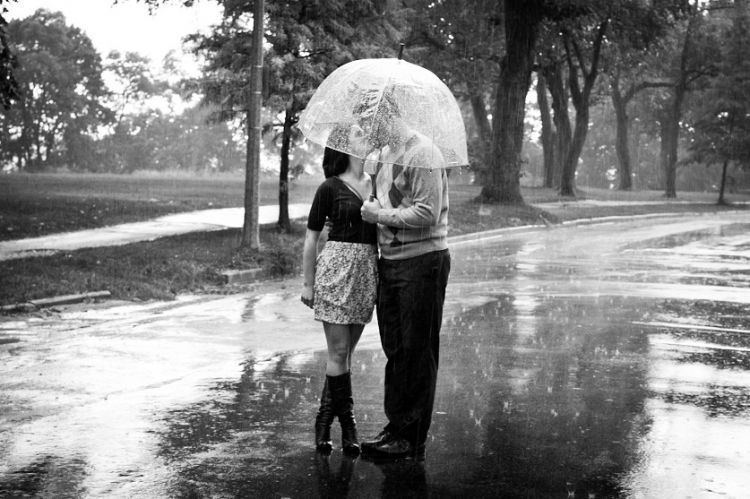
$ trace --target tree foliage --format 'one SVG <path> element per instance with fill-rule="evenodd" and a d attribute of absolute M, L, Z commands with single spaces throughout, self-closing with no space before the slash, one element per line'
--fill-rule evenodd
<path fill-rule="evenodd" d="M 713 53 L 713 58 L 718 59 L 718 71 L 712 79 L 709 87 L 701 96 L 696 119 L 693 129 L 691 145 L 692 159 L 708 165 L 722 164 L 722 178 L 720 184 L 719 202 L 723 204 L 727 170 L 731 162 L 741 168 L 750 169 L 750 62 L 747 57 L 750 50 L 750 14 L 745 0 L 735 0 L 733 8 L 719 13 L 720 17 L 728 18 L 721 31 L 721 37 L 727 41 L 718 52 Z"/>
<path fill-rule="evenodd" d="M 18 65 L 17 59 L 10 47 L 7 34 L 7 21 L 4 16 L 7 12 L 7 6 L 8 0 L 0 0 L 0 109 L 8 110 L 13 102 L 18 99 L 18 85 L 14 73 Z"/>
<path fill-rule="evenodd" d="M 531 85 L 531 72 L 536 68 L 543 74 L 552 96 L 552 113 L 544 116 L 555 125 L 545 122 L 546 149 L 554 147 L 556 154 L 545 154 L 549 161 L 557 161 L 557 174 L 564 193 L 572 194 L 576 166 L 584 145 L 589 123 L 589 108 L 604 58 L 603 52 L 614 37 L 634 36 L 633 44 L 642 45 L 663 27 L 662 20 L 667 12 L 678 9 L 678 0 L 645 3 L 635 0 L 604 2 L 572 0 L 555 0 L 487 2 L 481 1 L 410 2 L 418 11 L 411 39 L 422 48 L 421 62 L 444 78 L 459 97 L 470 100 L 479 134 L 478 149 L 485 153 L 474 156 L 485 162 L 482 197 L 486 202 L 523 203 L 520 192 L 521 150 L 523 141 L 526 95 Z M 576 110 L 575 128 L 571 127 L 568 112 L 570 98 Z M 489 113 L 493 121 L 486 120 Z"/>
<path fill-rule="evenodd" d="M 542 121 L 546 182 L 571 195 L 576 177 L 592 185 L 610 185 L 615 167 L 625 190 L 637 171 L 641 187 L 659 185 L 674 196 L 678 166 L 690 160 L 744 168 L 748 148 L 744 108 L 747 97 L 747 25 L 737 13 L 747 0 L 674 0 L 597 2 L 593 0 L 440 0 L 342 0 L 267 0 L 264 35 L 263 98 L 264 157 L 278 155 L 280 226 L 285 227 L 289 172 L 300 169 L 293 159 L 300 151 L 310 154 L 294 130 L 298 115 L 322 80 L 336 68 L 353 59 L 395 55 L 399 42 L 406 43 L 404 58 L 433 70 L 452 90 L 469 120 L 470 161 L 486 202 L 518 203 L 528 144 L 527 97 L 536 71 L 536 90 Z M 254 0 L 221 0 L 225 16 L 208 36 L 193 36 L 190 41 L 206 62 L 203 78 L 191 90 L 205 96 L 203 109 L 189 108 L 183 113 L 149 105 L 157 97 L 167 102 L 185 88 L 153 73 L 148 60 L 137 54 L 111 54 L 103 63 L 83 33 L 67 25 L 62 15 L 41 11 L 28 19 L 0 25 L 0 95 L 4 111 L 0 118 L 0 160 L 32 169 L 63 164 L 85 169 L 127 172 L 142 168 L 223 170 L 237 167 L 242 144 L 236 133 L 247 113 Z M 190 6 L 191 0 L 132 0 L 156 7 L 169 1 Z M 102 71 L 113 76 L 109 90 L 102 84 Z M 684 155 L 689 141 L 691 156 Z"/>
<path fill-rule="evenodd" d="M 8 34 L 11 47 L 20 62 L 14 74 L 18 84 L 18 103 L 3 115 L 0 124 L 3 159 L 10 159 L 27 168 L 39 168 L 53 164 L 64 164 L 77 161 L 89 153 L 88 148 L 91 144 L 90 136 L 99 125 L 106 122 L 110 117 L 101 100 L 107 92 L 102 80 L 102 63 L 89 38 L 77 28 L 68 25 L 62 13 L 40 9 L 26 19 L 11 21 L 8 26 Z"/>
<path fill-rule="evenodd" d="M 492 126 L 488 117 L 491 113 L 489 106 L 494 87 L 499 77 L 500 61 L 505 48 L 503 3 L 491 0 L 449 0 L 438 2 L 426 0 L 411 3 L 410 30 L 404 40 L 406 47 L 406 58 L 420 64 L 434 72 L 448 85 L 458 100 L 469 103 L 474 126 L 466 122 L 467 130 L 476 129 L 475 135 L 468 134 L 470 165 L 480 183 L 486 177 L 492 138 Z"/>
<path fill-rule="evenodd" d="M 163 112 L 158 109 L 147 109 L 134 114 L 125 114 L 114 132 L 97 141 L 98 156 L 95 161 L 86 163 L 92 170 L 122 173 L 129 173 L 139 170 L 160 170 L 210 173 L 240 170 L 243 164 L 242 147 L 227 123 L 207 122 L 212 111 L 211 107 L 193 106 L 176 115 Z"/>
<path fill-rule="evenodd" d="M 127 52 L 123 54 L 118 51 L 112 51 L 106 58 L 104 70 L 112 76 L 114 88 L 110 88 L 111 92 L 109 99 L 109 107 L 115 114 L 115 120 L 116 126 L 121 123 L 130 106 L 135 103 L 141 103 L 158 94 L 166 91 L 169 86 L 164 82 L 158 81 L 151 72 L 151 60 L 147 57 L 134 52 Z"/>
<path fill-rule="evenodd" d="M 263 126 L 266 130 L 280 129 L 279 227 L 290 228 L 288 213 L 288 179 L 290 150 L 296 137 L 293 126 L 318 85 L 338 66 L 355 59 L 392 54 L 399 36 L 398 21 L 394 11 L 385 9 L 385 3 L 377 1 L 299 0 L 286 2 L 267 1 L 265 37 L 267 45 L 264 57 L 263 82 L 266 107 L 281 118 Z M 220 105 L 218 119 L 229 119 L 243 115 L 247 107 L 247 87 L 249 82 L 252 23 L 251 13 L 254 4 L 253 0 L 224 0 L 224 17 L 220 26 L 210 35 L 193 37 L 197 51 L 207 59 L 204 83 L 207 101 Z"/>
<path fill-rule="evenodd" d="M 627 155 L 627 130 L 623 125 L 628 122 L 625 108 L 633 93 L 644 88 L 633 84 L 623 91 L 621 86 L 636 79 L 628 74 L 633 69 L 643 65 L 640 60 L 646 50 L 663 35 L 682 7 L 682 0 L 668 0 L 647 3 L 629 0 L 619 0 L 611 2 L 579 2 L 574 5 L 574 16 L 569 9 L 561 9 L 561 15 L 549 18 L 545 23 L 540 52 L 540 69 L 551 94 L 555 128 L 554 133 L 555 140 L 545 147 L 554 147 L 554 164 L 549 167 L 559 180 L 561 195 L 575 195 L 575 177 L 590 126 L 590 107 L 604 92 L 604 86 L 598 81 L 601 73 L 609 74 L 613 100 L 620 119 L 617 129 L 618 151 L 624 164 L 629 165 Z M 568 98 L 575 108 L 575 127 L 570 126 Z"/>
<path fill-rule="evenodd" d="M 660 79 L 666 83 L 650 93 L 647 120 L 653 124 L 649 126 L 660 138 L 659 174 L 666 197 L 672 198 L 676 197 L 677 168 L 681 146 L 681 137 L 689 127 L 690 119 L 685 116 L 692 94 L 706 88 L 710 81 L 710 76 L 717 72 L 714 55 L 720 49 L 721 41 L 717 35 L 716 26 L 706 12 L 704 3 L 695 1 L 687 7 L 684 15 L 649 53 L 651 64 L 660 69 Z"/>

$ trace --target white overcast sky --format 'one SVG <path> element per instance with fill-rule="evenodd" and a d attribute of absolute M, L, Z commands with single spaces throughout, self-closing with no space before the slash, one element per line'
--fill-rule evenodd
<path fill-rule="evenodd" d="M 199 31 L 206 32 L 209 26 L 220 22 L 221 10 L 213 0 L 197 0 L 192 8 L 183 7 L 179 2 L 165 5 L 155 9 L 153 14 L 149 14 L 147 6 L 134 0 L 122 0 L 115 6 L 111 0 L 20 0 L 16 2 L 3 3 L 8 7 L 7 19 L 23 18 L 31 14 L 39 8 L 63 12 L 68 24 L 79 27 L 88 35 L 103 58 L 112 50 L 137 52 L 150 58 L 154 64 L 160 65 L 163 57 L 171 50 L 181 51 L 181 40 L 185 35 Z"/>

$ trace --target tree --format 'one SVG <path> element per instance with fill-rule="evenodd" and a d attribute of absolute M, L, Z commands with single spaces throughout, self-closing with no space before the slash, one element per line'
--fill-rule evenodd
<path fill-rule="evenodd" d="M 539 27 L 545 15 L 543 0 L 506 0 L 504 16 L 505 26 L 505 53 L 500 63 L 500 78 L 496 90 L 493 112 L 493 122 L 491 154 L 487 183 L 483 186 L 480 196 L 481 200 L 489 203 L 522 204 L 523 200 L 520 189 L 521 154 L 523 143 L 525 108 L 525 101 L 530 85 Z"/>
<path fill-rule="evenodd" d="M 538 75 L 537 81 L 538 93 L 545 97 L 548 89 L 551 99 L 551 118 L 552 124 L 546 122 L 550 120 L 546 113 L 542 113 L 543 126 L 551 130 L 545 134 L 542 145 L 544 149 L 545 162 L 549 161 L 552 164 L 545 164 L 545 187 L 560 187 L 563 158 L 567 157 L 572 137 L 572 127 L 568 111 L 569 99 L 569 92 L 566 84 L 565 71 L 562 59 L 555 55 L 555 45 L 541 51 L 540 60 L 537 71 Z M 538 100 L 543 103 L 547 101 L 541 96 Z M 555 27 L 547 25 L 546 30 Z"/>
<path fill-rule="evenodd" d="M 666 92 L 660 93 L 660 100 L 657 110 L 657 117 L 661 141 L 660 164 L 664 177 L 665 198 L 676 198 L 676 173 L 680 135 L 683 125 L 683 107 L 690 93 L 705 87 L 709 77 L 717 73 L 714 55 L 720 50 L 717 44 L 718 40 L 712 24 L 708 22 L 702 2 L 696 0 L 688 9 L 686 18 L 677 24 L 673 32 L 665 41 L 664 48 L 653 56 L 672 62 L 667 68 L 666 78 L 671 82 Z"/>
<path fill-rule="evenodd" d="M 598 75 L 603 71 L 610 73 L 610 81 L 617 80 L 613 93 L 619 110 L 623 110 L 630 96 L 624 97 L 619 91 L 619 79 L 638 59 L 629 55 L 638 51 L 642 54 L 648 45 L 661 36 L 675 12 L 679 12 L 683 0 L 665 0 L 657 2 L 644 2 L 629 0 L 619 0 L 610 2 L 557 2 L 558 12 L 551 10 L 542 25 L 538 55 L 538 82 L 545 83 L 552 100 L 552 120 L 555 126 L 553 132 L 545 135 L 544 148 L 554 150 L 545 154 L 547 162 L 554 160 L 553 166 L 545 167 L 553 179 L 547 181 L 547 185 L 559 184 L 561 194 L 575 196 L 575 176 L 590 126 L 589 119 L 591 103 L 602 94 L 603 86 L 597 84 Z M 575 126 L 571 127 L 569 112 L 569 98 L 575 110 Z M 627 143 L 627 127 L 621 127 L 620 143 Z M 537 88 L 542 106 L 546 101 L 546 93 Z M 627 149 L 617 148 L 627 155 Z M 544 114 L 542 120 L 551 121 Z"/>
<path fill-rule="evenodd" d="M 202 103 L 215 109 L 208 119 L 215 122 L 238 120 L 245 129 L 245 213 L 243 225 L 242 245 L 255 249 L 260 247 L 258 212 L 259 157 L 261 126 L 259 118 L 260 107 L 252 107 L 252 101 L 260 101 L 262 88 L 257 83 L 262 76 L 258 71 L 258 64 L 252 62 L 261 57 L 254 49 L 262 50 L 262 44 L 253 43 L 254 34 L 262 40 L 262 30 L 255 30 L 253 16 L 246 10 L 255 6 L 248 2 L 227 0 L 221 24 L 215 27 L 210 35 L 190 35 L 187 40 L 193 43 L 193 52 L 203 57 L 206 62 L 203 68 L 203 76 L 197 84 L 204 95 Z M 162 0 L 145 0 L 152 6 Z M 259 2 L 258 7 L 264 6 Z"/>
<path fill-rule="evenodd" d="M 537 42 L 546 23 L 559 23 L 559 27 L 567 28 L 569 34 L 559 47 L 569 46 L 566 60 L 568 68 L 581 69 L 584 75 L 584 87 L 579 89 L 577 79 L 573 82 L 574 72 L 569 79 L 569 90 L 580 105 L 577 137 L 570 147 L 561 147 L 566 153 L 558 155 L 569 164 L 568 171 L 571 176 L 585 136 L 588 97 L 597 75 L 598 53 L 610 18 L 601 16 L 599 29 L 594 29 L 594 61 L 587 69 L 582 58 L 583 52 L 572 34 L 571 25 L 584 29 L 587 25 L 574 25 L 581 17 L 596 13 L 597 2 L 554 0 L 535 0 L 529 1 L 505 0 L 501 12 L 490 6 L 472 12 L 473 16 L 467 16 L 463 10 L 449 2 L 428 2 L 428 7 L 434 9 L 434 5 L 448 4 L 441 12 L 440 23 L 433 21 L 436 34 L 448 33 L 433 38 L 444 42 L 431 45 L 449 56 L 451 47 L 464 48 L 465 53 L 472 54 L 472 43 L 455 43 L 460 37 L 461 28 L 469 18 L 479 33 L 490 32 L 483 27 L 489 19 L 491 26 L 502 26 L 502 37 L 498 37 L 497 49 L 484 52 L 494 55 L 500 53 L 498 78 L 494 89 L 493 118 L 490 145 L 489 166 L 480 197 L 481 201 L 493 203 L 523 203 L 520 188 L 521 155 L 524 133 L 525 101 L 531 82 L 531 75 L 538 49 Z M 557 84 L 563 72 L 547 75 L 553 95 L 552 107 L 557 110 L 556 117 L 558 124 L 564 124 L 562 105 L 567 110 L 567 98 L 563 104 L 560 96 L 565 89 Z M 566 138 L 565 130 L 558 130 L 556 137 L 560 140 Z M 455 55 L 447 58 L 452 63 L 461 59 Z M 485 39 L 484 43 L 494 44 L 495 39 Z"/>
<path fill-rule="evenodd" d="M 630 80 L 623 89 L 623 74 L 626 70 L 616 61 L 609 75 L 609 80 L 611 92 L 611 98 L 616 118 L 616 147 L 619 169 L 619 190 L 632 190 L 632 171 L 630 155 L 630 142 L 629 138 L 630 122 L 628 111 L 628 105 L 638 93 L 648 88 L 666 87 L 671 85 L 667 82 Z"/>
<path fill-rule="evenodd" d="M 143 102 L 165 88 L 164 84 L 157 81 L 151 73 L 149 57 L 133 52 L 122 54 L 118 51 L 113 51 L 108 54 L 104 70 L 113 76 L 116 88 L 112 90 L 110 107 L 115 110 L 115 127 L 120 124 L 131 103 L 136 102 Z"/>
<path fill-rule="evenodd" d="M 547 84 L 543 71 L 537 71 L 537 81 L 536 85 L 537 97 L 537 102 L 540 113 L 540 118 L 542 126 L 540 139 L 543 151 L 543 168 L 544 178 L 543 183 L 544 187 L 550 188 L 554 186 L 555 178 L 555 151 L 556 133 L 552 124 L 552 116 L 547 95 Z"/>
<path fill-rule="evenodd" d="M 137 112 L 124 114 L 114 132 L 99 139 L 96 144 L 98 153 L 97 160 L 78 165 L 79 168 L 120 173 L 127 173 L 142 169 L 193 171 L 213 172 L 235 170 L 242 166 L 242 145 L 235 140 L 234 135 L 227 123 L 210 121 L 208 117 L 213 111 L 212 107 L 198 105 L 186 109 L 178 114 L 165 113 L 157 109 L 149 108 Z"/>
<path fill-rule="evenodd" d="M 409 2 L 412 9 L 408 24 L 412 27 L 404 40 L 407 58 L 431 70 L 445 82 L 460 103 L 464 101 L 471 107 L 476 137 L 466 136 L 470 142 L 469 153 L 470 167 L 475 173 L 475 182 L 484 185 L 488 171 L 492 138 L 492 125 L 488 117 L 489 111 L 488 102 L 492 94 L 492 90 L 499 77 L 501 55 L 504 51 L 504 12 L 503 3 L 492 0 L 447 0 L 439 2 L 425 0 L 418 2 Z"/>
<path fill-rule="evenodd" d="M 718 74 L 712 80 L 711 85 L 701 100 L 700 118 L 695 122 L 692 142 L 690 146 L 694 159 L 710 165 L 717 163 L 722 165 L 718 204 L 726 204 L 724 196 L 728 166 L 734 163 L 746 169 L 750 168 L 750 62 L 747 57 L 750 49 L 750 16 L 746 0 L 734 0 L 732 22 L 723 38 L 728 41 L 722 48 Z"/>
<path fill-rule="evenodd" d="M 680 0 L 648 3 L 628 0 L 618 0 L 603 5 L 593 3 L 584 11 L 585 15 L 559 22 L 564 58 L 568 72 L 568 87 L 576 113 L 575 126 L 571 142 L 564 152 L 560 190 L 562 195 L 575 196 L 575 173 L 589 128 L 589 108 L 598 75 L 602 66 L 616 68 L 609 72 L 615 76 L 609 81 L 615 81 L 613 96 L 617 111 L 622 111 L 632 95 L 622 95 L 619 90 L 619 78 L 623 67 L 616 64 L 618 52 L 617 47 L 622 49 L 619 55 L 628 54 L 637 49 L 643 51 L 651 42 L 662 34 L 671 14 L 679 8 Z M 620 144 L 617 149 L 622 162 L 629 171 L 620 177 L 630 180 L 627 144 L 627 126 L 618 127 L 618 137 Z M 623 112 L 619 117 L 627 122 L 627 115 Z"/>
<path fill-rule="evenodd" d="M 443 46 L 461 48 L 454 40 L 460 40 L 460 27 L 465 25 L 465 19 L 469 19 L 480 33 L 493 31 L 482 28 L 487 20 L 494 21 L 491 26 L 502 26 L 502 37 L 497 37 L 496 50 L 484 51 L 493 55 L 500 53 L 498 78 L 494 90 L 493 116 L 488 170 L 480 196 L 482 202 L 515 204 L 524 202 L 520 190 L 521 156 L 524 135 L 525 101 L 531 82 L 531 75 L 538 49 L 537 44 L 541 31 L 547 22 L 570 23 L 594 11 L 597 2 L 588 2 L 557 0 L 535 0 L 529 1 L 505 0 L 500 11 L 488 5 L 467 17 L 463 10 L 456 6 L 443 8 L 442 23 L 432 23 L 449 34 L 444 36 L 450 43 L 444 42 Z M 579 103 L 586 102 L 586 106 L 582 106 L 578 137 L 586 138 L 580 129 L 586 126 L 587 98 L 597 73 L 595 63 L 590 75 L 583 78 L 588 81 L 580 94 Z M 561 93 L 562 87 L 555 86 L 561 73 L 550 75 L 553 94 L 553 109 L 557 106 L 556 120 L 562 125 L 563 121 Z M 565 153 L 558 156 L 565 159 L 577 151 L 572 147 L 564 147 Z M 570 52 L 576 49 L 568 36 L 570 44 L 568 67 L 579 52 L 574 55 Z M 555 135 L 560 140 L 564 140 L 566 136 L 564 130 Z M 494 44 L 495 39 L 485 39 L 484 44 Z M 608 20 L 605 16 L 602 22 L 605 30 Z M 570 91 L 578 93 L 577 83 Z M 441 3 L 428 2 L 428 6 Z M 454 56 L 450 62 L 460 59 Z M 439 48 L 440 44 L 436 43 L 432 45 Z M 472 93 L 482 95 L 477 90 Z M 567 114 L 567 98 L 565 104 Z"/>
<path fill-rule="evenodd" d="M 397 33 L 393 12 L 384 9 L 385 3 L 369 1 L 329 1 L 298 0 L 291 2 L 268 2 L 265 38 L 268 48 L 264 56 L 263 79 L 263 92 L 266 97 L 266 107 L 281 116 L 281 123 L 265 124 L 264 129 L 280 128 L 279 227 L 283 230 L 290 230 L 288 207 L 289 158 L 295 135 L 293 127 L 312 94 L 325 77 L 340 65 L 355 59 L 393 53 Z M 221 26 L 207 37 L 192 37 L 197 43 L 196 50 L 205 55 L 208 63 L 204 80 L 207 101 L 221 104 L 220 120 L 232 118 L 245 106 L 246 98 L 242 90 L 248 74 L 249 31 L 247 27 L 249 13 L 254 4 L 252 0 L 224 0 L 225 15 Z"/>
<path fill-rule="evenodd" d="M 281 134 L 279 192 L 279 228 L 286 231 L 291 229 L 288 209 L 289 159 L 294 133 L 293 126 L 297 123 L 299 115 L 322 80 L 336 68 L 351 60 L 392 54 L 397 42 L 392 35 L 399 32 L 394 29 L 390 16 L 380 15 L 381 3 L 370 1 L 330 1 L 324 2 L 304 0 L 299 2 L 270 3 L 267 41 L 270 45 L 265 74 L 267 78 L 266 84 L 270 97 L 265 105 L 282 115 Z"/>
<path fill-rule="evenodd" d="M 88 169 L 111 171 L 120 173 L 155 167 L 154 160 L 159 144 L 150 138 L 154 128 L 153 124 L 161 118 L 161 113 L 147 107 L 146 102 L 155 96 L 158 88 L 163 86 L 155 81 L 150 69 L 150 59 L 133 51 L 122 54 L 118 51 L 113 51 L 107 56 L 104 66 L 104 71 L 110 82 L 111 87 L 105 101 L 113 116 L 112 133 L 99 140 L 100 150 L 100 160 L 96 164 L 89 165 Z"/>
<path fill-rule="evenodd" d="M 628 112 L 628 106 L 638 93 L 650 88 L 668 87 L 670 83 L 662 79 L 661 69 L 663 61 L 649 57 L 649 51 L 666 35 L 667 31 L 684 12 L 685 6 L 682 1 L 672 2 L 666 1 L 647 6 L 641 5 L 618 16 L 612 39 L 608 45 L 606 55 L 606 71 L 609 81 L 611 99 L 616 119 L 616 137 L 615 146 L 618 160 L 619 190 L 628 190 L 632 189 L 632 172 L 630 154 L 630 118 Z"/>
<path fill-rule="evenodd" d="M 21 167 L 33 169 L 76 160 L 76 155 L 88 155 L 90 151 L 81 151 L 81 146 L 92 144 L 89 139 L 97 126 L 109 118 L 108 110 L 100 103 L 106 92 L 101 76 L 102 70 L 101 59 L 87 36 L 77 28 L 67 25 L 62 14 L 40 9 L 30 17 L 8 23 L 8 35 L 11 47 L 18 57 L 19 65 L 15 73 L 19 91 L 18 104 L 1 117 L 0 126 L 0 146 L 4 159 L 14 161 Z"/>
<path fill-rule="evenodd" d="M 12 103 L 18 99 L 18 85 L 14 73 L 18 65 L 17 59 L 11 50 L 7 34 L 7 28 L 8 24 L 3 14 L 7 13 L 7 8 L 3 4 L 10 0 L 0 0 L 0 107 L 7 111 L 10 107 Z"/>
<path fill-rule="evenodd" d="M 594 25 L 588 34 L 592 39 L 592 46 L 587 68 L 587 61 L 581 46 L 571 30 L 566 29 L 562 31 L 563 44 L 565 51 L 565 57 L 568 67 L 569 89 L 573 104 L 576 110 L 576 118 L 572 141 L 563 160 L 561 175 L 560 194 L 564 196 L 575 196 L 575 175 L 576 167 L 584 145 L 589 125 L 589 108 L 592 91 L 599 73 L 599 65 L 602 46 L 610 21 L 608 12 Z M 583 86 L 580 85 L 578 73 L 580 71 Z"/>

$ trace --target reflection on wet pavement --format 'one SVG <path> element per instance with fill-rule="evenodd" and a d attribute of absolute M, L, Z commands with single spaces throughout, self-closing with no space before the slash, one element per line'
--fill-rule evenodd
<path fill-rule="evenodd" d="M 325 366 L 322 334 L 293 292 L 221 297 L 184 297 L 180 303 L 123 308 L 3 323 L 0 329 L 0 401 L 6 409 L 0 419 L 0 496 L 230 497 L 744 497 L 750 465 L 750 355 L 750 237 L 747 223 L 703 219 L 689 222 L 643 222 L 617 227 L 592 226 L 518 234 L 484 244 L 456 245 L 441 343 L 441 362 L 434 418 L 425 462 L 403 461 L 386 464 L 344 457 L 338 449 L 328 458 L 312 451 L 312 428 Z M 355 404 L 361 437 L 373 435 L 382 428 L 383 361 L 374 324 L 367 328 L 353 365 Z M 334 443 L 341 437 L 335 424 Z"/>

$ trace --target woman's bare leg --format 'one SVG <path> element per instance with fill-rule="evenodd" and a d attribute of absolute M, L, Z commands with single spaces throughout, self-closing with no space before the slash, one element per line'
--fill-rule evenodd
<path fill-rule="evenodd" d="M 355 349 L 360 339 L 364 329 L 365 325 L 361 324 L 350 324 L 349 327 L 350 343 L 349 347 L 348 362 L 349 369 L 351 369 L 352 361 L 352 356 Z"/>
<path fill-rule="evenodd" d="M 331 376 L 337 376 L 349 372 L 352 347 L 352 335 L 350 329 L 350 325 L 334 324 L 324 322 L 323 324 L 326 337 L 328 356 L 326 366 L 326 375 Z"/>

